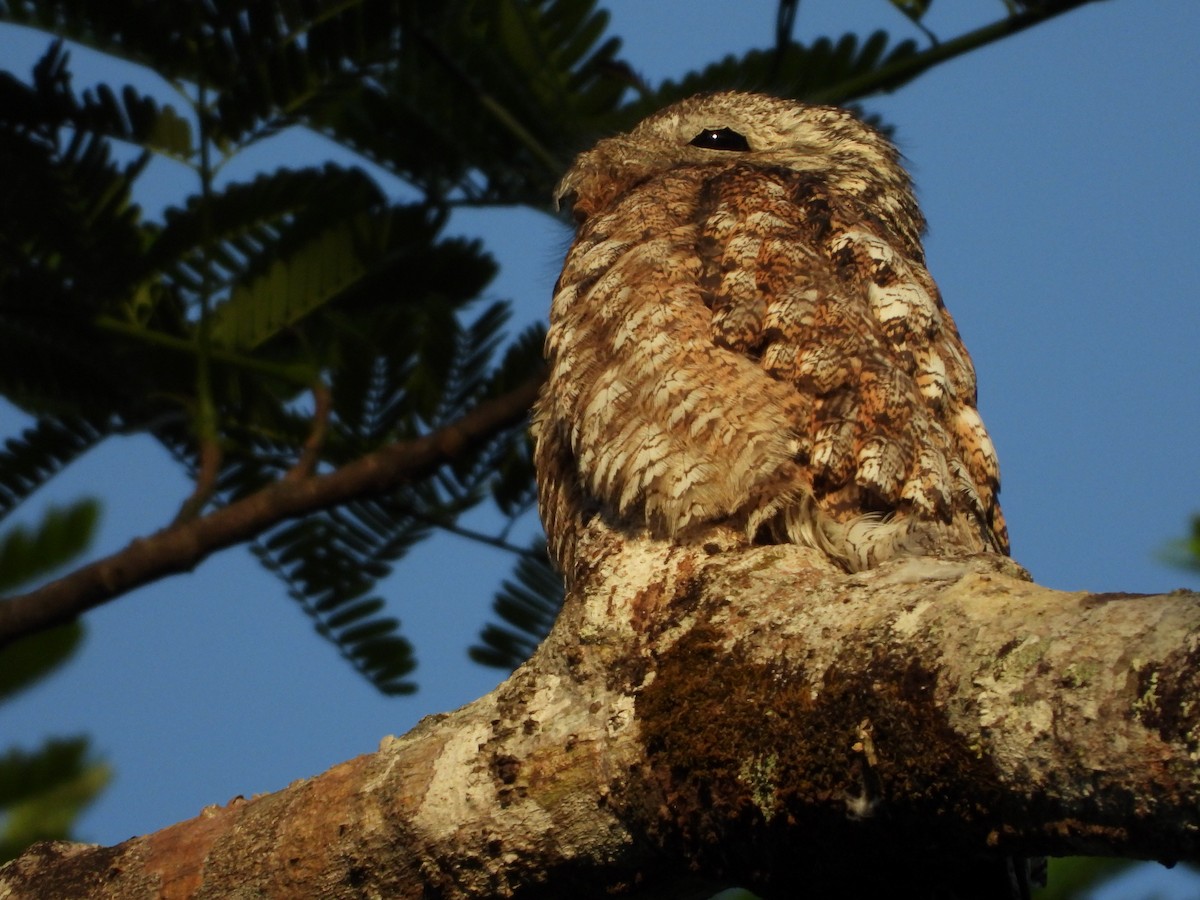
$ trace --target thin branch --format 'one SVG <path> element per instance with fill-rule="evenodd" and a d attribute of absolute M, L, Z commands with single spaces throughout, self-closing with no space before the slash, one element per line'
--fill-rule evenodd
<path fill-rule="evenodd" d="M 196 331 L 196 395 L 194 427 L 198 445 L 199 464 L 194 491 L 182 505 L 175 521 L 180 522 L 198 515 L 211 498 L 217 482 L 223 454 L 220 438 L 217 407 L 213 397 L 212 378 L 211 304 L 214 291 L 212 267 L 212 190 L 213 172 L 211 156 L 212 141 L 207 76 L 202 67 L 197 88 L 197 102 L 200 148 L 199 176 L 201 189 L 201 248 L 203 265 L 199 298 L 199 318 Z"/>
<path fill-rule="evenodd" d="M 839 103 L 878 92 L 887 92 L 906 83 L 936 65 L 980 47 L 1007 37 L 1097 0 L 1057 0 L 1009 17 L 930 48 L 925 51 L 804 97 L 808 103 Z"/>
<path fill-rule="evenodd" d="M 330 388 L 319 378 L 312 386 L 314 405 L 311 429 L 296 463 L 286 474 L 285 480 L 300 480 L 312 476 L 320 457 L 320 452 L 324 445 L 332 410 L 332 396 Z"/>
<path fill-rule="evenodd" d="M 399 442 L 369 454 L 331 473 L 303 480 L 282 480 L 210 514 L 168 527 L 148 537 L 135 539 L 125 548 L 28 593 L 0 602 L 0 648 L 21 637 L 70 620 L 131 590 L 172 574 L 189 571 L 216 551 L 248 541 L 282 521 L 343 504 L 357 498 L 382 493 L 430 474 L 439 466 L 456 459 L 505 428 L 513 427 L 524 418 L 545 376 L 540 373 L 509 392 L 479 405 L 458 420 L 418 439 Z"/>
<path fill-rule="evenodd" d="M 774 82 L 777 78 L 787 50 L 791 44 L 794 25 L 798 10 L 800 0 L 779 0 L 776 17 L 775 36 L 775 49 L 767 82 Z"/>
<path fill-rule="evenodd" d="M 536 498 L 533 498 L 520 505 L 518 511 L 514 513 L 510 513 L 508 522 L 501 531 L 499 538 L 506 541 L 517 521 L 530 511 L 535 510 L 537 505 Z"/>
<path fill-rule="evenodd" d="M 528 548 L 515 545 L 507 541 L 502 537 L 488 535 L 459 525 L 428 518 L 409 512 L 413 518 L 426 521 L 438 528 L 451 534 L 482 544 L 493 547 L 523 558 L 535 558 L 538 554 Z"/>
<path fill-rule="evenodd" d="M 923 23 L 922 18 L 925 10 L 915 10 L 903 5 L 897 0 L 892 0 L 893 7 L 913 25 L 921 31 L 929 40 L 933 46 L 939 45 L 940 41 L 934 32 L 933 32 Z M 928 9 L 928 3 L 925 8 Z"/>
<path fill-rule="evenodd" d="M 557 177 L 565 167 L 563 162 L 549 150 L 502 104 L 487 92 L 430 37 L 422 32 L 414 29 L 414 37 L 444 69 L 474 94 L 479 104 L 543 164 L 548 172 Z"/>
<path fill-rule="evenodd" d="M 211 361 L 307 387 L 312 383 L 312 367 L 302 364 L 278 364 L 213 347 L 208 351 Z M 92 322 L 102 330 L 127 336 L 148 345 L 194 356 L 199 352 L 196 341 L 153 330 L 106 315 L 99 315 Z"/>
<path fill-rule="evenodd" d="M 196 469 L 196 482 L 192 492 L 182 504 L 172 523 L 177 524 L 192 519 L 200 513 L 212 497 L 217 481 L 223 459 L 223 451 L 218 439 L 205 437 L 199 441 L 198 454 L 199 464 Z"/>

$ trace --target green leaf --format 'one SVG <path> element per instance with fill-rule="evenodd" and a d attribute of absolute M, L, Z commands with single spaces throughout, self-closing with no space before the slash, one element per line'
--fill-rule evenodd
<path fill-rule="evenodd" d="M 294 325 L 333 305 L 370 327 L 359 331 L 371 344 L 382 345 L 378 327 L 397 312 L 420 317 L 439 308 L 437 301 L 454 296 L 454 303 L 443 307 L 450 313 L 484 285 L 495 268 L 473 243 L 435 240 L 438 224 L 425 210 L 409 207 L 387 209 L 350 210 L 340 217 L 337 203 L 326 203 L 280 228 L 279 239 L 263 246 L 233 286 L 232 295 L 213 311 L 211 337 L 223 345 L 242 348 L 260 347 L 281 335 L 290 335 Z M 317 343 L 327 343 L 328 333 L 322 330 L 310 335 Z M 402 352 L 393 346 L 388 352 Z"/>
<path fill-rule="evenodd" d="M 67 739 L 49 739 L 37 751 L 29 752 L 13 749 L 0 756 L 0 808 L 5 814 L 0 836 L 0 862 L 13 858 L 31 843 L 40 840 L 68 839 L 72 825 L 82 810 L 91 803 L 112 778 L 110 766 L 89 758 L 87 737 Z"/>
<path fill-rule="evenodd" d="M 78 622 L 72 622 L 16 641 L 0 650 L 0 701 L 26 689 L 62 666 L 80 646 L 84 633 L 83 626 Z"/>
<path fill-rule="evenodd" d="M 205 249 L 215 246 L 224 259 L 238 258 L 238 262 L 224 264 L 227 272 L 238 276 L 250 268 L 250 262 L 281 240 L 297 221 L 310 221 L 309 234 L 320 233 L 315 224 L 346 217 L 383 203 L 381 191 L 361 170 L 328 164 L 297 169 L 282 169 L 258 174 L 250 182 L 229 184 L 205 198 L 197 195 L 189 197 L 184 207 L 168 207 L 163 225 L 147 248 L 147 266 L 182 278 L 186 272 L 178 267 L 187 266 L 193 278 L 198 278 L 203 270 Z"/>
<path fill-rule="evenodd" d="M 86 499 L 64 508 L 51 507 L 44 514 L 41 522 L 35 527 L 13 527 L 0 538 L 0 592 L 6 592 L 23 583 L 33 580 L 57 569 L 84 551 L 92 539 L 99 514 L 99 504 L 94 500 Z"/>
<path fill-rule="evenodd" d="M 592 120 L 581 128 L 579 118 L 593 119 L 616 108 L 630 83 L 615 58 L 620 41 L 604 37 L 608 14 L 595 10 L 595 0 L 551 0 L 545 3 L 477 1 L 458 4 L 410 4 L 399 18 L 399 57 L 353 94 L 341 94 L 338 103 L 312 104 L 306 111 L 307 122 L 357 149 L 432 197 L 465 196 L 472 202 L 502 203 L 527 202 L 545 208 L 553 185 L 575 150 L 580 131 L 594 131 Z"/>
<path fill-rule="evenodd" d="M 1160 554 L 1163 561 L 1170 565 L 1191 571 L 1200 573 L 1200 515 L 1192 517 L 1190 536 L 1184 539 L 1172 542 Z"/>
<path fill-rule="evenodd" d="M 1138 864 L 1136 861 L 1094 857 L 1063 857 L 1049 859 L 1046 886 L 1034 892 L 1035 900 L 1072 900 L 1090 895 L 1091 891 L 1122 872 Z"/>
<path fill-rule="evenodd" d="M 12 748 L 0 755 L 0 808 L 8 807 L 50 790 L 66 780 L 72 779 L 84 770 L 88 746 L 87 738 L 77 737 L 67 739 L 57 738 L 46 741 L 37 751 L 28 751 Z"/>
<path fill-rule="evenodd" d="M 267 272 L 247 284 L 236 286 L 229 300 L 219 307 L 213 320 L 212 335 L 215 341 L 226 346 L 253 349 L 337 297 L 364 276 L 367 268 L 357 254 L 358 223 L 343 223 L 343 227 L 329 230 L 287 259 L 275 259 Z"/>

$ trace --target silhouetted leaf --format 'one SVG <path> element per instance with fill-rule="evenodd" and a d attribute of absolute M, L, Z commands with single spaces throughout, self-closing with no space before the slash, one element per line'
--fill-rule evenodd
<path fill-rule="evenodd" d="M 7 515 L 29 495 L 60 471 L 63 467 L 100 442 L 108 433 L 98 422 L 82 417 L 44 417 L 16 437 L 8 438 L 0 452 L 0 519 Z"/>
<path fill-rule="evenodd" d="M 480 633 L 480 643 L 470 647 L 469 656 L 475 662 L 508 670 L 514 669 L 527 659 L 549 632 L 563 602 L 563 586 L 561 578 L 553 568 L 546 553 L 544 541 L 538 541 L 532 553 L 519 559 L 514 570 L 514 581 L 504 581 L 493 603 L 493 610 L 503 625 L 488 623 Z"/>

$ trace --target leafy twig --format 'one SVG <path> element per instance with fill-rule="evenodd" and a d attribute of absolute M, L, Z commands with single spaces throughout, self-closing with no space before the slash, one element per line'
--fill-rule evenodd
<path fill-rule="evenodd" d="M 1096 0 L 1057 0 L 1009 17 L 930 48 L 922 53 L 900 59 L 891 64 L 805 97 L 806 101 L 814 103 L 837 103 L 883 91 L 889 91 L 906 83 L 936 65 L 990 43 L 997 41 Z"/>
<path fill-rule="evenodd" d="M 311 387 L 314 403 L 314 407 L 311 430 L 305 441 L 300 455 L 296 463 L 285 475 L 285 480 L 301 480 L 312 475 L 315 470 L 328 430 L 329 419 L 332 413 L 332 396 L 330 388 L 319 378 Z"/>
<path fill-rule="evenodd" d="M 421 438 L 395 443 L 364 456 L 331 473 L 297 481 L 282 480 L 208 514 L 170 526 L 146 538 L 136 539 L 123 549 L 26 594 L 0 602 L 0 648 L 22 636 L 64 623 L 133 589 L 169 575 L 189 571 L 214 552 L 248 541 L 280 522 L 393 489 L 423 477 L 442 465 L 461 457 L 502 430 L 521 422 L 535 398 L 545 373 L 541 372 L 507 393 L 480 404 L 457 420 Z"/>

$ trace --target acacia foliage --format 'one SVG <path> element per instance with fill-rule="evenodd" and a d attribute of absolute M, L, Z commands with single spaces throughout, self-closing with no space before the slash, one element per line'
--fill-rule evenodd
<path fill-rule="evenodd" d="M 799 43 L 790 38 L 795 3 L 780 2 L 776 42 L 652 87 L 636 77 L 596 0 L 380 0 L 183 3 L 0 0 L 0 20 L 45 31 L 46 50 L 31 72 L 0 71 L 0 165 L 7 174 L 0 214 L 0 394 L 32 418 L 0 451 L 0 516 L 6 515 L 80 455 L 117 434 L 146 434 L 163 445 L 196 482 L 173 524 L 180 527 L 286 480 L 336 471 L 378 449 L 435 432 L 538 372 L 542 329 L 509 333 L 507 300 L 483 300 L 497 266 L 480 242 L 446 236 L 447 221 L 456 208 L 519 205 L 547 211 L 552 186 L 575 151 L 683 94 L 734 87 L 839 103 L 898 87 L 940 61 L 1085 2 L 1045 3 L 1000 16 L 994 26 L 943 44 L 896 40 L 884 32 Z M 515 551 L 519 564 L 496 604 L 503 625 L 485 627 L 474 658 L 507 667 L 519 662 L 549 625 L 561 593 L 539 547 L 511 547 L 507 529 L 533 507 L 532 470 L 524 427 L 503 425 L 397 490 L 282 519 L 257 536 L 250 548 L 330 642 L 376 687 L 390 694 L 412 690 L 413 653 L 377 584 L 422 540 L 438 528 L 465 533 L 460 516 L 484 503 L 495 506 L 501 525 L 484 539 Z M 225 178 L 228 165 L 252 148 L 299 128 L 336 144 L 333 161 L 300 165 L 282 157 L 247 180 Z M 71 43 L 134 64 L 131 80 L 77 88 L 71 77 Z M 160 214 L 141 209 L 142 183 L 157 159 L 181 170 L 179 193 Z"/>
<path fill-rule="evenodd" d="M 553 184 L 574 152 L 668 102 L 701 90 L 740 88 L 840 104 L 903 84 L 945 59 L 1082 4 L 1083 0 L 1015 5 L 990 28 L 943 44 L 895 39 L 886 33 L 791 41 L 788 0 L 781 1 L 776 42 L 652 87 L 636 77 L 596 0 L 380 0 L 183 3 L 0 1 L 0 21 L 42 29 L 47 49 L 31 71 L 0 70 L 0 286 L 0 393 L 30 418 L 0 449 L 0 521 L 81 455 L 116 435 L 143 434 L 162 444 L 197 483 L 176 521 L 191 521 L 296 474 L 333 471 L 381 447 L 435 431 L 538 371 L 541 330 L 507 331 L 508 302 L 482 299 L 497 266 L 480 242 L 446 237 L 446 223 L 456 207 L 521 205 L 546 211 Z M 348 662 L 386 694 L 412 691 L 413 653 L 377 584 L 431 532 L 459 527 L 463 512 L 492 503 L 503 525 L 488 540 L 506 545 L 507 526 L 532 509 L 532 469 L 523 427 L 504 427 L 428 475 L 393 491 L 277 523 L 251 544 L 252 551 Z M 518 549 L 514 577 L 498 591 L 497 623 L 484 628 L 473 659 L 504 668 L 517 665 L 550 627 L 562 587 L 537 545 Z M 247 181 L 222 176 L 239 155 L 295 128 L 321 134 L 338 146 L 337 161 L 296 167 L 283 157 Z M 87 46 L 140 68 L 130 80 L 77 88 L 71 77 L 71 45 Z M 159 215 L 141 209 L 142 184 L 155 159 L 184 170 L 180 191 Z M 929 3 L 896 3 L 918 22 Z M 143 87 L 153 77 L 167 86 L 165 93 Z"/>

